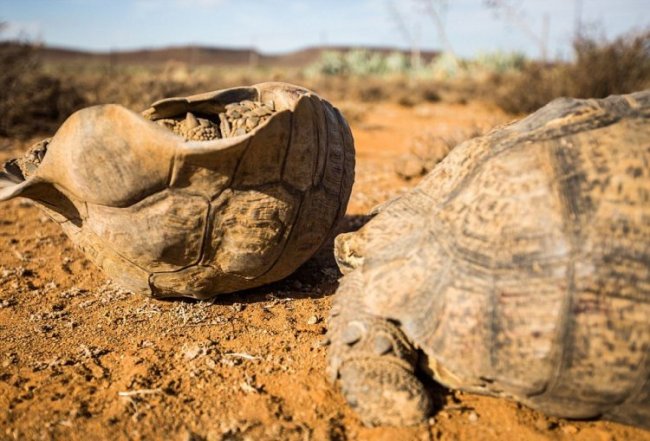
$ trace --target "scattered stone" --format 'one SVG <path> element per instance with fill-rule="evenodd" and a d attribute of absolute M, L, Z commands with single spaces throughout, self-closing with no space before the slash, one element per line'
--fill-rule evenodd
<path fill-rule="evenodd" d="M 19 359 L 17 354 L 12 352 L 4 359 L 2 363 L 2 367 L 5 368 L 13 364 L 17 364 L 17 363 Z"/>
<path fill-rule="evenodd" d="M 202 356 L 206 354 L 206 349 L 200 345 L 196 344 L 191 346 L 186 349 L 185 350 L 183 354 L 184 355 L 184 359 L 190 361 Z"/>
<path fill-rule="evenodd" d="M 312 347 L 315 348 L 319 348 L 329 346 L 331 343 L 330 339 L 327 337 L 323 337 L 315 342 Z"/>
<path fill-rule="evenodd" d="M 18 304 L 18 302 L 14 297 L 10 297 L 12 298 L 4 299 L 0 300 L 0 308 L 8 308 L 14 306 Z"/>
<path fill-rule="evenodd" d="M 552 429 L 556 427 L 556 426 L 553 422 L 549 421 L 546 417 L 541 416 L 535 420 L 534 424 L 537 429 L 541 431 L 551 430 Z"/>
<path fill-rule="evenodd" d="M 75 287 L 69 288 L 71 289 L 66 290 L 59 294 L 60 299 L 61 298 L 66 299 L 77 297 L 83 295 L 88 294 L 88 290 L 82 289 Z M 56 284 L 54 284 L 54 287 L 56 287 Z"/>
<path fill-rule="evenodd" d="M 576 426 L 572 425 L 566 425 L 562 427 L 562 431 L 567 434 L 569 435 L 573 435 L 577 434 L 579 430 Z"/>

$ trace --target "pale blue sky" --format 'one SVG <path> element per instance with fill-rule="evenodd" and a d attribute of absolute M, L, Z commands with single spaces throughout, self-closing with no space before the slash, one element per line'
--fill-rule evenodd
<path fill-rule="evenodd" d="M 43 41 L 50 45 L 97 50 L 125 49 L 191 44 L 234 47 L 255 47 L 266 53 L 282 52 L 320 44 L 339 45 L 362 45 L 408 47 L 409 43 L 399 30 L 385 0 L 99 0 L 0 0 L 0 20 L 10 24 L 0 37 L 4 39 L 19 35 Z M 486 8 L 483 0 L 451 0 L 444 16 L 450 43 L 461 56 L 471 56 L 481 52 L 497 50 L 518 50 L 532 56 L 540 55 L 534 41 L 518 28 Z M 569 56 L 576 14 L 576 0 L 518 0 L 524 19 L 536 34 L 542 31 L 544 14 L 549 17 L 549 56 Z M 589 25 L 597 25 L 609 38 L 631 29 L 641 29 L 650 27 L 650 0 L 581 0 L 582 21 Z M 412 32 L 424 49 L 438 49 L 440 45 L 431 21 L 418 5 L 418 0 L 392 0 Z"/>

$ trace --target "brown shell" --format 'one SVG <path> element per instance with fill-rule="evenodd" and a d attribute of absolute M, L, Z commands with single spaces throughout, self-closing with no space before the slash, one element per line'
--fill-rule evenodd
<path fill-rule="evenodd" d="M 527 118 L 460 145 L 412 191 L 389 205 L 358 232 L 337 237 L 337 258 L 347 280 L 358 279 L 361 292 L 344 292 L 334 304 L 342 308 L 360 304 L 371 314 L 393 320 L 426 355 L 428 367 L 437 380 L 450 387 L 516 399 L 552 415 L 580 418 L 601 416 L 649 428 L 650 420 L 650 91 L 600 100 L 558 99 Z"/>
<path fill-rule="evenodd" d="M 338 110 L 308 90 L 283 83 L 264 83 L 253 86 L 222 90 L 194 96 L 159 101 L 141 115 L 117 105 L 96 106 L 76 112 L 63 124 L 48 144 L 45 156 L 33 175 L 22 181 L 6 173 L 0 183 L 0 200 L 22 195 L 40 202 L 76 244 L 111 277 L 126 288 L 158 297 L 179 296 L 202 298 L 254 287 L 283 278 L 312 256 L 328 237 L 345 211 L 353 182 L 354 164 L 353 140 L 348 126 Z M 264 123 L 245 135 L 207 141 L 188 141 L 153 122 L 158 119 L 183 116 L 188 112 L 214 119 L 228 104 L 245 100 L 273 102 L 276 112 Z"/>

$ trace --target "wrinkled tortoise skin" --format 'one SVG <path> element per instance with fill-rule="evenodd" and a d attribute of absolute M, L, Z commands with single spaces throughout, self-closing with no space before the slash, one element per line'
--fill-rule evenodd
<path fill-rule="evenodd" d="M 377 215 L 358 232 L 341 235 L 336 240 L 336 258 L 343 273 L 329 322 L 329 373 L 366 424 L 417 424 L 431 412 L 431 399 L 417 375 L 424 374 L 449 387 L 477 393 L 510 398 L 551 415 L 572 418 L 604 418 L 650 429 L 650 91 L 598 100 L 558 99 L 526 118 L 459 145 L 413 190 L 382 208 Z"/>
<path fill-rule="evenodd" d="M 16 161 L 8 162 L 0 179 L 0 201 L 20 195 L 37 201 L 60 225 L 70 238 L 113 279 L 128 289 L 158 297 L 186 296 L 199 299 L 250 288 L 284 278 L 313 255 L 331 234 L 346 210 L 354 174 L 354 149 L 350 129 L 338 110 L 307 89 L 281 83 L 267 83 L 160 101 L 140 115 L 118 105 L 93 106 L 73 114 L 47 143 L 47 151 L 32 149 L 41 157 L 37 168 L 21 172 Z M 272 103 L 274 113 L 266 112 L 258 126 L 249 125 L 242 130 L 218 137 L 218 115 L 241 102 Z"/>

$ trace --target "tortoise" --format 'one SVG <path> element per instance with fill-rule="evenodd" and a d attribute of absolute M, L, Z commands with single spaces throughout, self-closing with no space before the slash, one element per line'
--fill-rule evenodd
<path fill-rule="evenodd" d="M 159 100 L 140 115 L 119 105 L 101 105 L 80 110 L 67 119 L 52 138 L 37 144 L 24 158 L 7 162 L 0 178 L 0 201 L 20 196 L 36 201 L 80 248 L 117 283 L 134 292 L 160 297 L 188 297 L 201 299 L 263 285 L 287 277 L 318 250 L 331 235 L 346 209 L 354 176 L 354 150 L 351 132 L 339 110 L 307 89 L 283 83 L 263 83 L 248 87 L 237 87 L 188 97 Z"/>
<path fill-rule="evenodd" d="M 525 118 L 459 145 L 413 189 L 378 209 L 376 215 L 358 231 L 336 237 L 335 256 L 343 275 L 336 293 L 328 323 L 328 374 L 366 425 L 410 425 L 420 423 L 432 410 L 432 399 L 424 385 L 429 377 L 449 388 L 512 399 L 550 415 L 568 418 L 604 418 L 650 429 L 650 90 L 598 100 L 558 99 Z"/>

